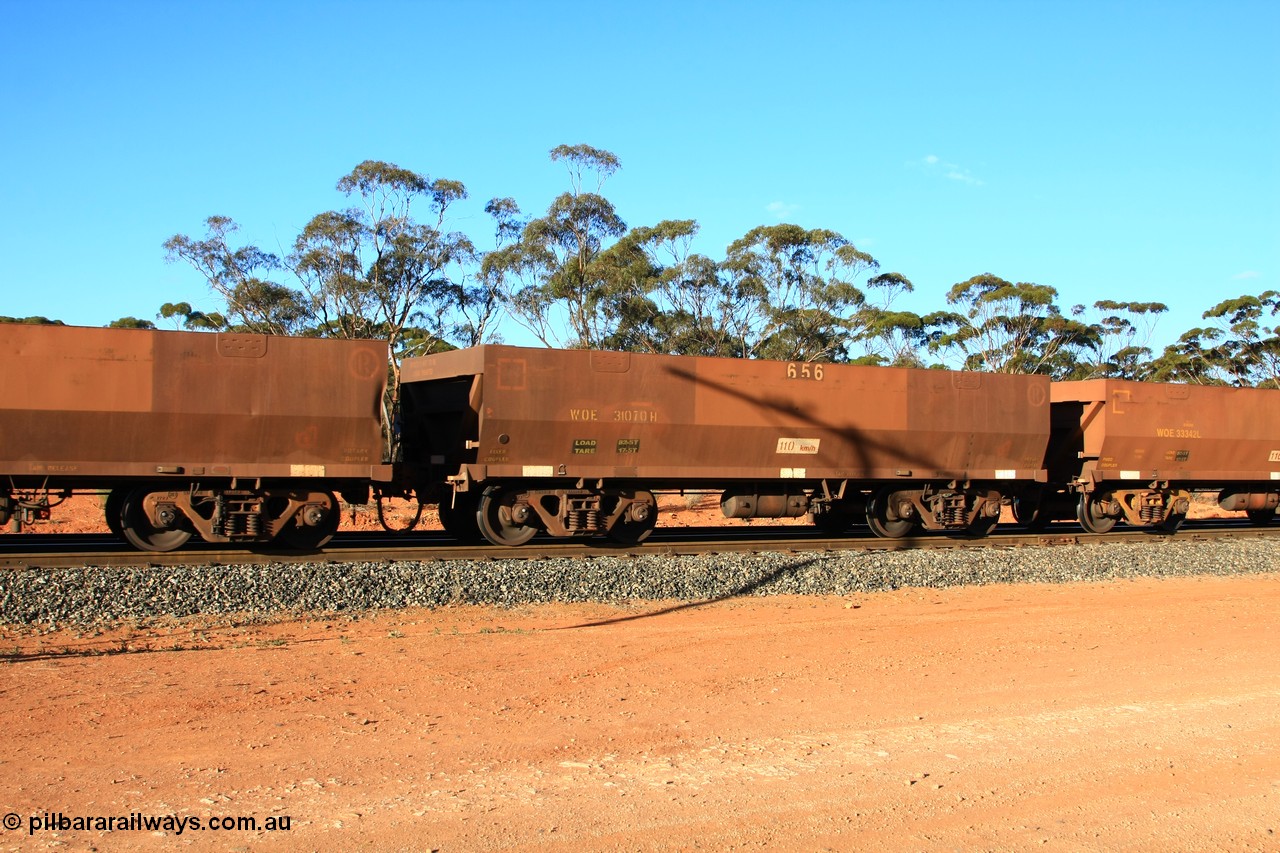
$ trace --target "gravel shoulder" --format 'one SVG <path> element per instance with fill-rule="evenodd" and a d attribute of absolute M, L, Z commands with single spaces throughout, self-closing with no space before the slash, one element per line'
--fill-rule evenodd
<path fill-rule="evenodd" d="M 384 850 L 655 849 L 1276 850 L 1280 831 L 1280 573 L 1274 545 L 1257 542 L 872 555 L 852 567 L 837 557 L 592 562 L 569 565 L 325 567 L 254 576 L 235 566 L 206 576 L 53 575 L 30 589 L 7 577 L 0 598 L 8 626 L 0 630 L 0 810 L 20 816 L 20 830 L 0 832 L 0 849 L 380 849 Z M 291 817 L 289 831 L 26 831 L 29 815 L 55 814 Z M 118 609 L 110 625 L 82 616 L 109 601 Z M 280 615 L 326 608 L 341 597 L 353 611 Z M 183 612 L 195 600 L 204 616 Z"/>
<path fill-rule="evenodd" d="M 372 610 L 474 604 L 510 606 L 545 603 L 599 602 L 620 603 L 655 600 L 708 601 L 754 596 L 801 595 L 844 595 L 915 587 L 940 588 L 998 583 L 1064 583 L 1124 578 L 1223 575 L 1271 571 L 1280 566 L 1280 537 L 1200 543 L 1170 536 L 1145 544 L 1111 544 L 1071 547 L 980 547 L 959 549 L 793 554 L 724 554 L 673 557 L 657 555 L 536 560 L 494 558 L 477 561 L 340 562 L 201 566 L 96 567 L 0 572 L 0 625 L 27 625 L 44 630 L 171 617 L 216 616 L 242 622 L 278 619 L 283 614 L 334 613 L 360 614 Z"/>

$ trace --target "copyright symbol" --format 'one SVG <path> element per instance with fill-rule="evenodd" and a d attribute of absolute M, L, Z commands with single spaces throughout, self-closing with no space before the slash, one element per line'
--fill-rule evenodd
<path fill-rule="evenodd" d="M 21 825 L 21 818 L 17 813 L 11 812 L 4 815 L 3 820 L 3 825 L 6 830 L 11 830 L 11 831 L 19 829 Z"/>

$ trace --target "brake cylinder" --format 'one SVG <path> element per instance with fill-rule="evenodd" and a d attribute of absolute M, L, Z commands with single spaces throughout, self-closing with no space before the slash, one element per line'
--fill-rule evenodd
<path fill-rule="evenodd" d="M 1274 509 L 1280 506 L 1280 493 L 1268 492 L 1251 492 L 1223 491 L 1219 497 L 1219 506 L 1225 511 L 1258 511 Z"/>
<path fill-rule="evenodd" d="M 780 518 L 799 517 L 805 515 L 809 509 L 808 495 L 801 493 L 771 493 L 761 494 L 753 492 L 727 491 L 722 495 L 721 506 L 722 512 L 726 518 Z"/>

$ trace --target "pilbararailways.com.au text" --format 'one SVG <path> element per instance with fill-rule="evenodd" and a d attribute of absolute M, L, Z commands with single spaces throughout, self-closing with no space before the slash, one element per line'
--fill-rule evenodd
<path fill-rule="evenodd" d="M 187 831 L 236 831 L 247 832 L 291 830 L 291 817 L 287 815 L 275 815 L 260 819 L 253 816 L 209 816 L 149 815 L 136 812 L 124 815 L 69 815 L 62 812 L 47 812 L 29 815 L 25 821 L 28 836 L 40 832 L 168 832 L 180 835 Z M 24 822 L 18 813 L 11 812 L 3 817 L 4 830 L 19 830 Z"/>

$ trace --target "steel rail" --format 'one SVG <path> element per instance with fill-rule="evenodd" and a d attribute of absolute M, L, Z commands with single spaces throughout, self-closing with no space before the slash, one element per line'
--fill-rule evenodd
<path fill-rule="evenodd" d="M 1280 535 L 1280 526 L 1260 527 L 1232 519 L 1189 520 L 1177 534 L 1143 529 L 1115 530 L 1106 534 L 1090 534 L 1075 524 L 1055 524 L 1043 531 L 1031 532 L 1017 528 L 1000 529 L 983 538 L 931 534 L 897 539 L 877 538 L 863 527 L 835 537 L 810 527 L 786 526 L 659 528 L 643 545 L 618 545 L 599 540 L 558 540 L 544 537 L 518 548 L 483 545 L 463 545 L 434 530 L 407 534 L 364 532 L 340 534 L 321 551 L 303 552 L 266 548 L 252 550 L 232 549 L 206 543 L 194 543 L 173 552 L 139 552 L 105 534 L 14 534 L 0 537 L 0 569 L 29 569 L 99 567 L 331 563 L 368 562 L 575 558 L 648 555 L 677 556 L 724 553 L 893 551 L 917 549 L 998 548 L 1211 541 L 1241 538 L 1262 538 Z"/>

